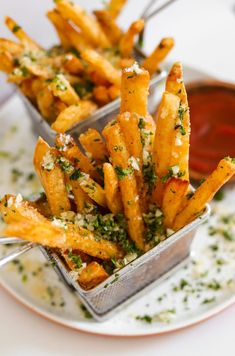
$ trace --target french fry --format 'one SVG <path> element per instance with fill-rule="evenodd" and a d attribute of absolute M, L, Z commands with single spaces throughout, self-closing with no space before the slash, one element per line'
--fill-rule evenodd
<path fill-rule="evenodd" d="M 73 47 L 78 51 L 82 51 L 86 49 L 91 47 L 91 46 L 81 33 L 80 33 L 67 21 L 62 17 L 58 11 L 54 10 L 47 12 L 47 16 L 54 26 L 57 32 L 61 42 L 62 46 L 67 50 Z"/>
<path fill-rule="evenodd" d="M 156 175 L 158 178 L 157 186 L 153 194 L 153 200 L 161 206 L 165 182 L 162 181 L 165 176 L 167 182 L 167 176 L 170 165 L 170 163 L 172 152 L 172 136 L 174 132 L 176 119 L 177 119 L 180 100 L 177 96 L 169 93 L 165 92 L 162 97 L 162 101 L 158 110 L 157 118 L 156 131 L 153 152 L 153 158 L 155 165 Z"/>
<path fill-rule="evenodd" d="M 88 255 L 78 250 L 65 250 L 61 251 L 61 254 L 66 263 L 70 270 L 74 271 L 75 269 L 75 272 L 78 268 L 76 261 L 76 259 L 77 257 L 79 261 L 80 260 L 84 263 L 88 263 L 91 261 L 91 257 Z M 75 256 L 75 260 L 74 262 L 74 258 Z"/>
<path fill-rule="evenodd" d="M 123 252 L 116 243 L 102 239 L 97 240 L 92 232 L 80 227 L 78 227 L 73 224 L 68 223 L 62 227 L 60 226 L 58 220 L 60 219 L 51 222 L 44 217 L 33 207 L 27 202 L 17 200 L 17 197 L 11 196 L 7 196 L 0 201 L 0 212 L 3 218 L 8 225 L 2 232 L 4 236 L 13 236 L 49 247 L 53 248 L 70 249 L 78 249 L 91 256 L 106 260 L 112 258 L 120 258 L 123 256 Z"/>
<path fill-rule="evenodd" d="M 94 13 L 102 29 L 106 35 L 109 39 L 112 44 L 113 45 L 117 45 L 121 39 L 122 33 L 121 29 L 120 29 L 115 20 L 110 13 L 110 11 L 106 10 L 95 10 Z"/>
<path fill-rule="evenodd" d="M 93 90 L 93 95 L 95 100 L 98 104 L 98 105 L 102 106 L 108 103 L 109 103 L 110 99 L 109 95 L 109 91 L 107 87 L 106 86 L 98 85 L 100 86 L 96 86 Z"/>
<path fill-rule="evenodd" d="M 119 45 L 121 56 L 125 58 L 131 57 L 133 52 L 134 46 L 134 42 L 136 35 L 137 35 L 143 30 L 144 26 L 144 20 L 140 19 L 132 23 L 127 31 L 122 37 Z"/>
<path fill-rule="evenodd" d="M 138 193 L 137 185 L 135 177 L 133 173 L 133 169 L 130 165 L 130 156 L 127 150 L 123 135 L 121 132 L 120 125 L 114 122 L 106 126 L 104 130 L 103 129 L 103 134 L 106 140 L 107 147 L 115 170 L 118 176 L 122 199 L 125 215 L 128 221 L 128 228 L 130 237 L 136 244 L 139 249 L 144 250 L 144 226 Z M 120 147 L 120 149 L 116 151 L 116 147 Z"/>
<path fill-rule="evenodd" d="M 71 53 L 67 53 L 69 54 L 64 55 L 64 59 L 63 66 L 69 73 L 77 75 L 82 73 L 84 71 L 84 67 L 80 60 L 76 56 Z"/>
<path fill-rule="evenodd" d="M 113 214 L 117 214 L 122 212 L 123 210 L 123 205 L 121 197 L 117 175 L 113 167 L 110 163 L 104 163 L 103 167 L 104 175 L 104 187 L 106 198 L 107 205 L 109 209 Z"/>
<path fill-rule="evenodd" d="M 110 0 L 108 4 L 107 5 L 107 9 L 110 13 L 113 18 L 115 18 L 119 15 L 127 0 Z"/>
<path fill-rule="evenodd" d="M 55 119 L 56 115 L 54 105 L 55 100 L 53 95 L 51 91 L 48 87 L 46 87 L 41 90 L 38 93 L 36 97 L 37 104 L 39 109 L 43 116 L 44 117 L 49 121 L 47 122 L 51 122 Z"/>
<path fill-rule="evenodd" d="M 160 64 L 165 58 L 173 47 L 174 45 L 174 40 L 171 38 L 164 38 L 152 53 L 150 56 L 145 59 L 142 65 L 145 69 L 149 71 L 150 75 L 151 76 L 159 70 L 159 66 Z"/>
<path fill-rule="evenodd" d="M 119 71 L 107 60 L 101 55 L 97 52 L 95 50 L 87 49 L 81 53 L 81 56 L 96 72 L 97 70 L 98 74 L 110 83 L 120 87 L 121 80 Z"/>
<path fill-rule="evenodd" d="M 83 269 L 82 269 L 81 273 L 78 278 L 78 281 L 81 286 L 86 290 L 87 290 L 91 289 L 99 284 L 109 277 L 108 273 L 105 270 L 98 262 L 94 261 L 90 263 Z"/>
<path fill-rule="evenodd" d="M 43 194 L 42 196 L 41 196 L 36 200 L 30 203 L 39 213 L 45 217 L 50 219 L 52 217 L 52 213 L 46 197 L 47 196 Z"/>
<path fill-rule="evenodd" d="M 13 59 L 11 54 L 9 52 L 5 52 L 1 53 L 0 51 L 0 70 L 5 72 L 5 73 L 9 74 L 13 71 L 14 67 Z"/>
<path fill-rule="evenodd" d="M 8 52 L 12 55 L 14 56 L 18 56 L 21 55 L 24 49 L 23 45 L 7 39 L 1 38 L 0 39 L 0 51 L 3 52 Z"/>
<path fill-rule="evenodd" d="M 69 183 L 69 184 L 71 187 L 75 202 L 77 209 L 78 212 L 81 213 L 85 210 L 83 209 L 85 208 L 89 205 L 87 204 L 92 204 L 93 202 L 92 200 L 88 195 L 80 186 L 79 182 L 75 180 L 68 179 Z"/>
<path fill-rule="evenodd" d="M 7 16 L 5 19 L 5 22 L 10 31 L 17 37 L 26 48 L 34 50 L 41 50 L 42 48 L 26 34 L 22 28 L 11 18 Z"/>
<path fill-rule="evenodd" d="M 107 37 L 96 20 L 85 12 L 78 4 L 74 4 L 67 0 L 61 0 L 56 3 L 56 6 L 62 17 L 73 22 L 77 26 L 81 29 L 84 37 L 92 44 L 97 47 L 106 48 L 110 47 L 110 43 Z"/>
<path fill-rule="evenodd" d="M 104 189 L 89 176 L 89 175 L 82 172 L 78 169 L 70 176 L 70 180 L 77 180 L 82 190 L 93 200 L 99 205 L 103 207 L 107 206 L 105 194 Z"/>
<path fill-rule="evenodd" d="M 176 62 L 172 67 L 170 72 L 167 78 L 166 85 L 166 90 L 171 93 L 177 95 L 180 99 L 180 106 L 178 112 L 178 119 L 176 124 L 175 135 L 173 140 L 174 146 L 172 149 L 172 157 L 171 161 L 170 166 L 175 166 L 178 162 L 180 169 L 180 171 L 184 173 L 183 179 L 189 180 L 189 170 L 188 166 L 189 156 L 189 148 L 190 126 L 190 118 L 188 104 L 187 95 L 185 87 L 183 80 L 183 74 L 182 65 L 180 62 Z"/>
<path fill-rule="evenodd" d="M 49 87 L 51 90 L 54 96 L 58 97 L 63 102 L 67 105 L 69 106 L 79 104 L 80 99 L 79 97 L 73 88 L 63 74 L 58 74 L 54 78 L 49 85 Z"/>
<path fill-rule="evenodd" d="M 228 158 L 221 159 L 216 169 L 212 173 L 197 189 L 191 198 L 189 199 L 187 204 L 184 208 L 176 217 L 172 228 L 176 231 L 184 226 L 200 215 L 206 204 L 212 200 L 215 194 L 221 187 L 224 184 L 235 174 L 235 159 Z"/>
<path fill-rule="evenodd" d="M 88 130 L 79 136 L 79 140 L 82 145 L 86 151 L 87 152 L 91 155 L 92 159 L 94 159 L 98 164 L 107 161 L 108 154 L 105 143 L 104 142 L 101 136 L 97 130 L 90 128 Z"/>
<path fill-rule="evenodd" d="M 135 113 L 141 116 L 145 117 L 148 112 L 147 106 L 147 102 L 149 83 L 149 73 L 145 70 L 140 69 L 136 62 L 132 67 L 127 68 L 123 70 L 122 74 L 121 91 L 121 106 L 120 111 L 121 113 L 128 112 Z"/>
<path fill-rule="evenodd" d="M 174 178 L 173 176 L 167 183 L 164 192 L 162 205 L 162 209 L 164 216 L 164 225 L 168 228 L 172 228 L 174 220 L 178 211 L 182 204 L 182 202 L 187 191 L 189 186 L 189 182 L 187 180 L 183 180 L 179 178 Z"/>
<path fill-rule="evenodd" d="M 65 133 L 66 131 L 70 129 L 81 121 L 85 119 L 89 116 L 96 110 L 96 106 L 93 102 L 86 100 L 82 101 L 81 101 L 76 105 L 72 105 L 68 107 L 60 113 L 51 127 L 57 132 L 61 133 Z"/>
<path fill-rule="evenodd" d="M 51 210 L 53 215 L 60 215 L 60 213 L 66 211 L 71 210 L 71 207 L 66 188 L 64 174 L 61 169 L 59 165 L 55 161 L 55 157 L 54 150 L 41 138 L 39 138 L 36 147 L 34 155 L 34 163 L 35 169 L 40 179 L 45 191 L 49 204 Z"/>
<path fill-rule="evenodd" d="M 83 172 L 90 175 L 94 179 L 98 180 L 99 176 L 95 168 L 91 163 L 88 157 L 83 154 L 80 150 L 76 144 L 74 140 L 70 135 L 60 134 L 58 135 L 57 135 L 55 140 L 55 144 L 58 150 L 62 153 L 64 157 L 70 161 L 73 166 L 77 169 L 79 169 Z"/>

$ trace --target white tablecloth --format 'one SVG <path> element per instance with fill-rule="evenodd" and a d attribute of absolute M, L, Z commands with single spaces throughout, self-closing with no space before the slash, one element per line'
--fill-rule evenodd
<path fill-rule="evenodd" d="M 45 320 L 31 312 L 11 298 L 4 290 L 0 289 L 0 352 L 2 356 L 22 355 L 26 356 L 49 355 L 79 355 L 83 356 L 110 355 L 114 356 L 119 355 L 137 356 L 141 355 L 178 355 L 185 356 L 234 355 L 235 305 L 212 319 L 194 327 L 175 333 L 158 337 L 151 337 L 143 339 L 115 339 L 88 335 L 67 329 Z M 171 60 L 180 60 L 184 63 L 197 67 L 223 80 L 235 82 L 235 0 L 179 0 L 173 6 L 162 13 L 148 25 L 148 39 L 145 44 L 145 50 L 150 51 L 153 44 L 160 40 L 163 36 L 173 36 L 176 41 L 176 46 L 170 57 Z M 51 26 L 44 17 L 44 13 L 51 7 L 53 1 L 45 0 L 41 1 L 25 0 L 0 0 L 1 19 L 0 32 L 0 38 L 9 34 L 2 24 L 2 16 L 7 14 L 18 20 L 32 36 L 46 46 L 54 42 L 55 36 L 52 32 Z M 137 19 L 146 0 L 129 0 L 129 4 L 121 18 L 121 22 L 124 27 L 132 19 Z M 101 0 L 94 1 L 76 0 L 82 5 L 93 7 L 102 4 Z M 2 74 L 0 80 L 0 98 L 6 95 L 7 87 L 4 83 Z"/>

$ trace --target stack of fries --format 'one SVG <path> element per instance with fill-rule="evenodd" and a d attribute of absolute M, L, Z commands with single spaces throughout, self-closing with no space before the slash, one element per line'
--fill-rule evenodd
<path fill-rule="evenodd" d="M 195 192 L 190 190 L 188 165 L 189 155 L 190 117 L 181 64 L 176 62 L 170 71 L 155 121 L 147 111 L 147 101 L 150 76 L 147 70 L 140 68 L 136 63 L 131 67 L 124 69 L 122 73 L 120 114 L 104 128 L 102 134 L 91 128 L 80 136 L 80 143 L 84 150 L 80 150 L 71 137 L 65 134 L 59 134 L 56 139 L 55 147 L 51 147 L 39 137 L 34 156 L 34 165 L 45 192 L 45 196 L 34 202 L 24 201 L 21 196 L 6 195 L 0 202 L 0 211 L 7 225 L 4 231 L 5 236 L 15 236 L 53 248 L 59 249 L 71 270 L 77 272 L 78 283 L 85 289 L 91 289 L 110 275 L 159 243 L 198 217 L 203 211 L 207 202 L 211 200 L 220 187 L 235 173 L 235 159 L 227 157 L 220 161 L 216 169 Z"/>
<path fill-rule="evenodd" d="M 47 51 L 29 37 L 19 25 L 9 17 L 6 18 L 6 25 L 20 42 L 15 42 L 5 39 L 0 39 L 0 69 L 8 74 L 8 81 L 17 84 L 21 90 L 39 110 L 42 115 L 56 132 L 63 133 L 89 116 L 98 108 L 106 104 L 120 96 L 121 74 L 121 69 L 134 64 L 134 54 L 135 38 L 144 29 L 144 21 L 140 19 L 132 23 L 127 31 L 123 33 L 117 24 L 116 19 L 126 1 L 122 0 L 111 0 L 103 10 L 94 11 L 93 15 L 87 13 L 78 5 L 68 0 L 56 0 L 54 8 L 46 14 L 54 27 L 60 40 L 60 44 Z M 174 45 L 173 38 L 164 38 L 150 56 L 146 58 L 142 64 L 152 75 L 159 70 L 159 66 Z"/>

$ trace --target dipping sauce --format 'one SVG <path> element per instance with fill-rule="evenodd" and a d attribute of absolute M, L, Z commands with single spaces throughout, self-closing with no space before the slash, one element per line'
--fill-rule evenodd
<path fill-rule="evenodd" d="M 235 85 L 211 81 L 205 82 L 195 83 L 187 87 L 188 98 L 190 110 L 191 126 L 190 166 L 191 177 L 196 179 L 207 176 L 215 169 L 220 159 L 228 156 L 235 157 Z"/>

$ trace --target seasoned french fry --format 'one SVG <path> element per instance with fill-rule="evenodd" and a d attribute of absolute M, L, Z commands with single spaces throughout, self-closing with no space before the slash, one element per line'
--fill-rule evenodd
<path fill-rule="evenodd" d="M 73 180 L 69 179 L 69 184 L 71 187 L 77 209 L 78 212 L 81 213 L 84 211 L 84 207 L 85 208 L 89 205 L 87 204 L 92 204 L 93 202 L 92 200 L 85 191 L 81 188 L 79 183 L 77 180 Z"/>
<path fill-rule="evenodd" d="M 24 49 L 23 45 L 7 39 L 1 38 L 0 39 L 0 52 L 8 52 L 12 55 L 14 56 L 18 56 L 21 55 Z"/>
<path fill-rule="evenodd" d="M 163 61 L 173 47 L 174 45 L 174 40 L 171 38 L 164 38 L 152 53 L 150 56 L 145 59 L 142 65 L 145 69 L 149 71 L 151 77 L 159 68 L 160 63 Z"/>
<path fill-rule="evenodd" d="M 177 213 L 178 212 L 189 186 L 189 182 L 186 180 L 182 180 L 182 179 L 174 177 L 170 179 L 166 185 L 164 192 L 162 205 L 162 209 L 164 216 L 164 225 L 168 228 L 172 228 L 173 223 Z"/>
<path fill-rule="evenodd" d="M 166 90 L 171 93 L 177 95 L 180 99 L 180 106 L 178 112 L 178 120 L 177 120 L 174 133 L 175 133 L 175 137 L 173 139 L 172 156 L 170 166 L 174 166 L 178 164 L 181 172 L 185 172 L 184 173 L 183 179 L 189 180 L 189 170 L 188 166 L 189 158 L 189 148 L 190 126 L 190 118 L 188 104 L 187 95 L 185 87 L 183 80 L 183 72 L 181 63 L 177 61 L 173 66 L 167 78 L 166 85 Z"/>
<path fill-rule="evenodd" d="M 119 15 L 127 0 L 110 0 L 108 4 L 107 3 L 107 8 L 113 18 L 115 18 Z"/>
<path fill-rule="evenodd" d="M 81 101 L 76 105 L 72 105 L 68 107 L 63 111 L 62 111 L 51 126 L 56 132 L 63 133 L 70 129 L 81 121 L 88 117 L 90 115 L 96 110 L 96 106 L 93 102 L 86 100 L 82 101 Z"/>
<path fill-rule="evenodd" d="M 34 50 L 41 50 L 42 48 L 24 32 L 24 30 L 11 18 L 7 16 L 5 19 L 5 22 L 10 31 L 17 37 L 26 48 Z"/>
<path fill-rule="evenodd" d="M 173 229 L 177 231 L 178 230 L 194 219 L 199 216 L 202 211 L 207 203 L 212 200 L 215 194 L 221 187 L 224 184 L 235 174 L 235 160 L 228 157 L 221 160 L 216 169 L 212 173 L 197 189 L 191 198 L 189 199 L 187 204 L 181 212 L 177 215 L 173 225 Z"/>
<path fill-rule="evenodd" d="M 0 70 L 5 72 L 5 73 L 9 74 L 13 71 L 14 67 L 13 59 L 11 54 L 9 52 L 5 52 L 1 53 L 0 51 Z"/>
<path fill-rule="evenodd" d="M 98 104 L 98 105 L 102 106 L 108 103 L 110 100 L 108 88 L 106 86 L 98 85 L 100 86 L 96 86 L 93 90 L 93 95 L 95 100 Z"/>
<path fill-rule="evenodd" d="M 61 251 L 61 254 L 65 261 L 68 267 L 73 271 L 79 269 L 77 261 L 84 263 L 88 263 L 91 261 L 91 257 L 81 251 L 77 250 L 64 250 L 66 251 Z"/>
<path fill-rule="evenodd" d="M 69 223 L 61 227 L 58 219 L 51 222 L 44 217 L 33 207 L 27 202 L 13 196 L 5 196 L 0 202 L 0 212 L 5 221 L 9 224 L 2 232 L 4 236 L 13 236 L 49 247 L 53 248 L 70 249 L 78 249 L 91 256 L 106 260 L 112 258 L 120 258 L 123 256 L 123 252 L 118 245 L 113 242 L 102 239 L 97 240 L 92 232 Z"/>
<path fill-rule="evenodd" d="M 95 50 L 87 49 L 81 53 L 81 57 L 95 70 L 99 73 L 98 74 L 110 83 L 120 87 L 121 80 L 119 70 L 115 69 L 113 65 L 101 55 L 97 52 Z"/>
<path fill-rule="evenodd" d="M 121 132 L 120 125 L 114 122 L 106 126 L 104 130 L 103 129 L 103 134 L 106 140 L 108 150 L 117 175 L 118 175 L 125 215 L 128 221 L 128 226 L 129 234 L 131 238 L 136 244 L 139 249 L 144 250 L 144 226 L 138 193 L 137 185 L 135 177 L 133 173 L 133 169 L 130 164 L 130 156 L 127 150 L 123 135 Z M 118 150 L 115 148 L 117 147 L 121 148 Z"/>
<path fill-rule="evenodd" d="M 180 100 L 177 96 L 166 92 L 163 95 L 161 103 L 158 111 L 157 118 L 156 131 L 153 152 L 153 157 L 155 165 L 156 174 L 158 178 L 157 186 L 153 194 L 154 200 L 161 206 L 163 194 L 164 184 L 167 180 L 167 176 L 169 171 L 170 163 L 172 152 L 171 153 L 172 145 L 172 137 L 174 132 L 176 119 L 177 119 Z M 166 177 L 166 179 L 163 178 Z"/>
<path fill-rule="evenodd" d="M 63 102 L 67 105 L 69 106 L 71 105 L 75 105 L 79 103 L 80 99 L 79 97 L 64 75 L 58 73 L 49 85 L 49 87 L 51 90 L 54 96 L 58 97 Z"/>
<path fill-rule="evenodd" d="M 38 93 L 36 97 L 37 104 L 40 111 L 45 119 L 46 119 L 50 122 L 51 122 L 55 119 L 56 115 L 54 105 L 55 100 L 51 91 L 48 87 L 46 87 L 41 90 Z"/>
<path fill-rule="evenodd" d="M 67 0 L 61 0 L 56 3 L 56 6 L 62 17 L 63 17 L 67 20 L 71 20 L 74 24 L 80 28 L 82 32 L 84 37 L 92 44 L 97 47 L 106 48 L 110 47 L 110 43 L 107 37 L 96 20 L 85 12 L 78 4 L 74 4 Z"/>
<path fill-rule="evenodd" d="M 35 151 L 34 156 L 34 163 L 35 169 L 40 179 L 45 191 L 49 204 L 51 210 L 53 215 L 58 215 L 62 212 L 67 211 L 71 209 L 71 207 L 66 188 L 64 174 L 61 169 L 59 165 L 55 161 L 55 157 L 54 150 L 41 138 L 39 138 Z"/>
<path fill-rule="evenodd" d="M 94 13 L 102 29 L 106 35 L 109 39 L 112 44 L 113 45 L 117 45 L 121 39 L 122 33 L 121 29 L 120 29 L 115 20 L 110 13 L 110 11 L 106 10 L 95 10 Z"/>
<path fill-rule="evenodd" d="M 78 281 L 81 286 L 86 290 L 88 290 L 96 286 L 102 282 L 110 276 L 108 274 L 105 270 L 98 262 L 94 261 L 90 263 L 83 269 L 82 269 L 81 273 L 78 278 Z"/>
<path fill-rule="evenodd" d="M 79 170 L 81 169 L 76 169 L 70 177 L 70 180 L 77 180 L 82 190 L 93 200 L 99 205 L 103 207 L 107 206 L 105 194 L 104 189 L 97 183 L 87 174 L 84 173 Z"/>
<path fill-rule="evenodd" d="M 45 194 L 41 196 L 36 200 L 29 203 L 34 207 L 35 207 L 38 212 L 45 217 L 50 219 L 52 217 L 52 213 Z"/>
<path fill-rule="evenodd" d="M 120 111 L 121 113 L 128 112 L 132 112 L 144 117 L 147 115 L 148 111 L 147 106 L 147 102 L 149 83 L 149 73 L 145 70 L 140 69 L 136 62 L 133 66 L 123 70 L 122 74 L 121 91 L 121 106 Z"/>
<path fill-rule="evenodd" d="M 79 136 L 79 140 L 82 145 L 86 151 L 87 152 L 91 155 L 92 159 L 94 159 L 98 164 L 107 161 L 108 154 L 105 143 L 103 141 L 101 136 L 97 130 L 90 128 L 88 130 Z"/>
<path fill-rule="evenodd" d="M 123 205 L 119 188 L 119 184 L 117 175 L 113 167 L 110 163 L 104 163 L 103 167 L 104 175 L 104 187 L 106 198 L 107 205 L 109 209 L 113 214 L 117 214 L 123 211 Z"/>
<path fill-rule="evenodd" d="M 69 73 L 77 75 L 82 73 L 84 71 L 84 67 L 80 60 L 76 56 L 71 53 L 67 53 L 69 54 L 64 55 L 64 61 L 63 65 L 64 67 Z"/>
<path fill-rule="evenodd" d="M 80 33 L 68 22 L 62 17 L 58 11 L 54 10 L 47 12 L 47 15 L 50 20 L 55 27 L 59 37 L 61 41 L 62 46 L 67 50 L 73 47 L 78 51 L 82 51 L 86 49 L 91 47 L 91 46 L 81 33 Z"/>
<path fill-rule="evenodd" d="M 91 163 L 88 157 L 83 154 L 80 150 L 76 144 L 74 140 L 70 135 L 60 134 L 61 135 L 57 135 L 55 140 L 55 144 L 58 150 L 62 153 L 65 158 L 69 160 L 76 169 L 79 169 L 83 172 L 90 175 L 94 179 L 98 180 L 99 176 L 95 168 Z"/>
<path fill-rule="evenodd" d="M 132 23 L 126 33 L 122 36 L 119 46 L 122 57 L 126 58 L 131 57 L 133 52 L 134 46 L 134 42 L 136 35 L 137 35 L 143 30 L 144 26 L 144 20 L 140 19 Z"/>

